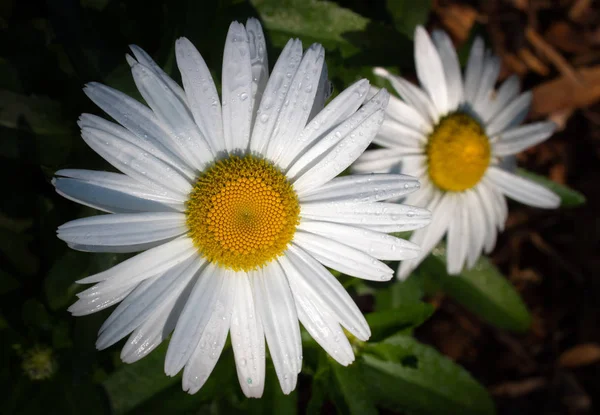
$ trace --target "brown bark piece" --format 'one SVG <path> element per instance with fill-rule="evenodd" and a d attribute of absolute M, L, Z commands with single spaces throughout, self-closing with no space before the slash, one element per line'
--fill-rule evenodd
<path fill-rule="evenodd" d="M 577 76 L 583 81 L 579 83 L 574 82 L 570 77 L 563 76 L 544 83 L 533 89 L 533 99 L 531 111 L 531 115 L 534 117 L 546 116 L 554 112 L 571 108 L 580 108 L 588 106 L 594 103 L 600 99 L 600 65 L 596 66 L 577 70 Z"/>
<path fill-rule="evenodd" d="M 593 343 L 583 343 L 585 344 L 580 344 L 562 353 L 558 360 L 559 366 L 564 367 L 571 368 L 583 366 L 595 363 L 600 361 L 600 345 Z"/>

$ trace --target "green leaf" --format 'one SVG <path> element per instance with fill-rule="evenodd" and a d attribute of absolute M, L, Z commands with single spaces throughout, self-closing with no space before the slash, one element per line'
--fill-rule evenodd
<path fill-rule="evenodd" d="M 4 317 L 4 316 L 0 314 L 0 330 L 2 330 L 10 327 L 8 323 Z"/>
<path fill-rule="evenodd" d="M 164 414 L 167 409 L 169 414 L 209 413 L 210 407 L 204 407 L 204 405 L 211 404 L 213 411 L 223 397 L 233 395 L 240 389 L 238 384 L 232 350 L 224 350 L 216 366 L 203 387 L 195 394 L 191 395 L 182 390 L 180 376 L 169 386 L 163 390 L 151 396 L 144 402 L 127 413 L 130 415 L 140 414 L 141 415 L 159 415 Z M 160 369 L 160 374 L 165 377 L 164 372 Z"/>
<path fill-rule="evenodd" d="M 425 281 L 419 274 L 413 273 L 410 277 L 403 281 L 395 280 L 387 287 L 378 289 L 375 293 L 376 310 L 383 310 L 400 307 L 412 303 L 419 303 L 424 295 L 424 283 Z"/>
<path fill-rule="evenodd" d="M 177 382 L 180 381 L 180 376 L 172 377 L 166 376 L 164 372 L 164 363 L 168 342 L 164 342 L 158 348 L 139 361 L 129 365 L 124 366 L 115 372 L 102 383 L 108 395 L 112 407 L 115 414 L 121 414 L 130 410 L 164 389 Z"/>
<path fill-rule="evenodd" d="M 418 1 L 410 0 L 387 0 L 386 3 L 387 8 L 393 19 L 395 26 L 399 32 L 403 33 L 411 39 L 413 38 L 415 29 L 417 25 L 424 25 L 427 21 L 428 16 L 432 6 L 432 0 L 422 0 Z"/>
<path fill-rule="evenodd" d="M 0 125 L 6 127 L 14 129 L 29 129 L 35 133 L 47 135 L 54 134 L 64 134 L 70 131 L 69 124 L 62 119 L 60 104 L 45 97 L 27 96 L 15 93 L 5 90 L 0 90 L 0 121 Z"/>
<path fill-rule="evenodd" d="M 78 252 L 72 250 L 68 250 L 65 255 L 58 259 L 53 265 L 44 281 L 44 290 L 50 309 L 55 310 L 65 307 L 71 302 L 76 292 L 82 287 L 74 282 L 86 276 L 86 272 L 89 266 L 89 255 Z"/>
<path fill-rule="evenodd" d="M 331 367 L 337 384 L 345 402 L 348 407 L 348 413 L 355 415 L 376 415 L 378 412 L 372 400 L 368 387 L 363 380 L 363 365 L 361 361 L 357 361 L 346 367 L 343 366 L 331 359 Z"/>
<path fill-rule="evenodd" d="M 321 350 L 318 356 L 318 361 L 316 370 L 312 380 L 311 391 L 311 395 L 307 405 L 306 414 L 309 415 L 316 415 L 322 413 L 322 407 L 328 395 L 331 382 L 331 370 L 330 359 L 326 353 Z"/>
<path fill-rule="evenodd" d="M 388 336 L 393 333 L 403 330 L 411 329 L 420 325 L 432 315 L 434 308 L 430 304 L 422 302 L 415 302 L 406 304 L 397 308 L 374 312 L 370 313 L 365 316 L 372 333 L 370 341 L 375 341 Z"/>
<path fill-rule="evenodd" d="M 523 169 L 517 169 L 517 174 L 521 176 L 537 183 L 555 192 L 560 198 L 562 207 L 575 207 L 583 205 L 586 201 L 586 197 L 581 193 L 564 185 L 555 182 L 547 178 L 525 170 Z"/>
<path fill-rule="evenodd" d="M 23 305 L 21 311 L 23 321 L 28 327 L 44 330 L 48 330 L 52 329 L 52 323 L 51 318 L 43 304 L 34 298 L 29 298 Z"/>
<path fill-rule="evenodd" d="M 259 12 L 264 24 L 269 31 L 274 31 L 284 35 L 279 39 L 272 40 L 282 47 L 290 37 L 299 37 L 305 40 L 309 39 L 320 42 L 328 49 L 334 49 L 338 47 L 349 52 L 358 50 L 343 34 L 350 31 L 364 31 L 369 23 L 368 19 L 348 9 L 343 8 L 333 2 L 309 0 L 252 0 L 253 4 Z"/>
<path fill-rule="evenodd" d="M 15 269 L 19 273 L 29 276 L 34 274 L 37 272 L 39 265 L 39 259 L 30 250 L 29 245 L 32 239 L 32 236 L 24 233 L 18 233 L 5 229 L 0 228 L 0 253 L 3 254 Z"/>
<path fill-rule="evenodd" d="M 363 77 L 373 78 L 372 67 L 378 65 L 397 65 L 403 62 L 396 57 L 413 50 L 408 38 L 392 28 L 366 18 L 333 2 L 310 0 L 253 0 L 252 2 L 264 23 L 268 38 L 276 47 L 283 47 L 291 37 L 299 37 L 304 43 L 317 42 L 323 45 L 327 51 L 327 64 L 333 78 L 344 79 L 348 83 Z"/>
<path fill-rule="evenodd" d="M 50 309 L 57 310 L 65 307 L 71 303 L 75 294 L 84 287 L 74 282 L 89 275 L 99 272 L 105 271 L 125 257 L 123 255 L 108 253 L 84 253 L 75 251 L 69 249 L 63 256 L 56 260 L 49 272 L 44 281 L 44 292 Z"/>
<path fill-rule="evenodd" d="M 16 289 L 20 286 L 20 282 L 14 277 L 8 273 L 0 269 L 0 295 L 7 293 Z"/>
<path fill-rule="evenodd" d="M 266 369 L 266 376 L 265 389 L 261 399 L 247 399 L 243 398 L 242 404 L 237 407 L 245 414 L 288 414 L 293 415 L 297 413 L 297 408 L 298 394 L 296 389 L 288 395 L 283 394 L 274 367 L 268 362 Z M 236 380 L 234 382 L 235 387 L 238 388 Z M 234 363 L 232 360 L 231 364 L 233 367 Z"/>
<path fill-rule="evenodd" d="M 495 412 L 493 403 L 485 388 L 472 378 L 469 373 L 433 348 L 422 344 L 410 337 L 397 335 L 389 338 L 381 343 L 368 345 L 363 356 L 365 367 L 361 381 L 369 386 L 373 398 L 381 405 L 394 410 L 422 414 L 491 414 Z"/>
<path fill-rule="evenodd" d="M 472 269 L 463 271 L 460 275 L 451 276 L 446 271 L 445 248 L 438 247 L 423 263 L 419 269 L 425 277 L 458 302 L 484 320 L 497 327 L 504 329 L 520 332 L 526 331 L 531 323 L 531 317 L 519 294 L 511 284 L 486 257 L 481 256 Z"/>

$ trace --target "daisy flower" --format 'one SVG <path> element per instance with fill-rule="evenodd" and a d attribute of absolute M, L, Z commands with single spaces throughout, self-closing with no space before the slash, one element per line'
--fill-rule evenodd
<path fill-rule="evenodd" d="M 447 233 L 447 271 L 452 274 L 460 273 L 464 265 L 472 267 L 482 251 L 490 252 L 495 245 L 497 230 L 502 230 L 507 216 L 507 197 L 534 207 L 555 208 L 561 202 L 556 194 L 542 186 L 512 173 L 510 166 L 515 154 L 547 139 L 556 127 L 552 122 L 540 122 L 519 126 L 527 115 L 532 96 L 530 92 L 519 94 L 519 82 L 516 76 L 507 79 L 498 90 L 494 89 L 500 67 L 500 60 L 484 49 L 483 41 L 479 38 L 473 43 L 464 77 L 462 76 L 456 52 L 448 35 L 440 31 L 433 32 L 433 42 L 423 27 L 417 27 L 415 37 L 415 59 L 420 88 L 382 68 L 376 68 L 374 73 L 390 81 L 403 100 L 392 97 L 386 111 L 386 119 L 373 142 L 385 148 L 365 152 L 353 166 L 353 172 L 399 172 L 420 178 L 422 190 L 403 199 L 409 205 L 424 206 L 431 210 L 433 218 L 431 225 L 412 234 L 411 240 L 421 246 L 422 250 L 418 258 L 400 263 L 397 274 L 400 279 L 406 278 Z"/>
<path fill-rule="evenodd" d="M 120 356 L 128 364 L 145 356 L 172 333 L 164 365 L 166 374 L 172 376 L 183 370 L 183 389 L 192 394 L 199 390 L 211 373 L 230 333 L 240 385 L 247 397 L 261 397 L 265 379 L 265 340 L 284 394 L 293 391 L 303 361 L 299 322 L 336 361 L 348 366 L 355 358 L 342 327 L 363 341 L 371 332 L 357 305 L 325 266 L 355 277 L 380 281 L 390 280 L 394 271 L 380 260 L 400 260 L 417 256 L 419 247 L 385 233 L 421 228 L 431 220 L 428 210 L 379 201 L 412 193 L 420 186 L 415 178 L 390 174 L 337 177 L 368 147 L 383 120 L 389 94 L 383 90 L 367 101 L 368 81 L 360 80 L 323 107 L 329 91 L 323 46 L 313 45 L 303 52 L 300 40 L 289 40 L 269 76 L 264 34 L 258 20 L 250 19 L 245 26 L 234 21 L 229 29 L 224 49 L 221 99 L 202 56 L 185 37 L 176 41 L 176 57 L 184 88 L 180 87 L 141 49 L 132 45 L 133 56 L 126 56 L 138 89 L 148 106 L 97 82 L 86 85 L 85 94 L 118 123 L 84 113 L 79 120 L 83 140 L 121 173 L 69 169 L 58 171 L 53 185 L 60 194 L 79 203 L 110 213 L 71 221 L 59 227 L 57 235 L 74 249 L 93 252 L 142 252 L 105 271 L 78 281 L 95 285 L 78 294 L 79 300 L 68 309 L 76 316 L 92 313 L 121 302 L 100 329 L 97 348 L 106 349 L 131 333 Z"/>

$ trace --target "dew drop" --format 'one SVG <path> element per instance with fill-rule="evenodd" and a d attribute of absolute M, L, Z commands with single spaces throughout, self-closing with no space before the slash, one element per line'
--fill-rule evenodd
<path fill-rule="evenodd" d="M 248 97 L 248 94 L 244 92 L 245 93 L 241 93 L 240 98 L 241 101 L 245 101 Z"/>

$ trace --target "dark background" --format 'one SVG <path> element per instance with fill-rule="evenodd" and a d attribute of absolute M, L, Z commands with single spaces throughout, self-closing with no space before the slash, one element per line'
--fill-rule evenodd
<path fill-rule="evenodd" d="M 600 7 L 597 2 L 576 0 L 548 1 L 539 0 L 398 2 L 348 0 L 335 2 L 371 20 L 363 32 L 344 32 L 342 40 L 331 37 L 326 26 L 302 34 L 268 29 L 271 67 L 284 37 L 301 36 L 305 46 L 323 34 L 329 68 L 337 93 L 345 84 L 370 73 L 371 65 L 394 66 L 414 81 L 410 36 L 416 23 L 447 29 L 464 57 L 475 33 L 483 35 L 489 46 L 504 59 L 501 79 L 516 72 L 525 88 L 535 90 L 531 119 L 550 117 L 560 128 L 550 140 L 518 156 L 521 166 L 578 190 L 586 196 L 588 203 L 578 208 L 543 211 L 512 203 L 506 231 L 501 234 L 491 258 L 524 297 L 534 319 L 530 331 L 521 335 L 493 328 L 441 294 L 427 299 L 438 309 L 432 318 L 416 330 L 416 335 L 465 367 L 490 390 L 501 414 L 588 414 L 600 412 L 600 293 L 599 222 L 600 144 Z M 85 83 L 98 80 L 137 96 L 124 59 L 128 43 L 139 44 L 177 79 L 172 50 L 175 38 L 185 35 L 195 43 L 210 68 L 220 70 L 224 37 L 231 20 L 269 14 L 263 2 L 225 1 L 1 0 L 0 13 L 0 249 L 0 413 L 110 413 L 112 404 L 105 389 L 107 379 L 124 367 L 118 358 L 118 346 L 98 353 L 94 346 L 96 333 L 107 312 L 80 318 L 71 317 L 66 310 L 78 288 L 73 281 L 117 263 L 123 257 L 107 254 L 87 254 L 70 251 L 54 236 L 57 225 L 93 212 L 58 196 L 50 183 L 55 170 L 66 167 L 96 169 L 107 168 L 102 159 L 86 147 L 78 135 L 76 120 L 82 112 L 100 113 L 80 90 Z M 147 379 L 131 378 L 144 395 L 139 401 L 147 404 L 124 403 L 122 407 L 135 407 L 134 412 L 170 412 L 167 408 L 180 408 L 182 413 L 222 412 L 209 398 L 190 402 L 177 383 L 162 375 L 160 358 Z M 206 388 L 218 389 L 225 381 L 237 388 L 233 368 L 220 362 Z M 301 375 L 296 400 L 302 411 L 311 395 L 310 376 Z M 49 357 L 33 369 L 23 364 L 35 354 Z M 245 410 L 239 393 L 227 397 L 238 410 Z M 325 402 L 323 412 L 335 413 L 334 402 Z M 365 311 L 369 311 L 369 299 L 363 299 Z"/>

